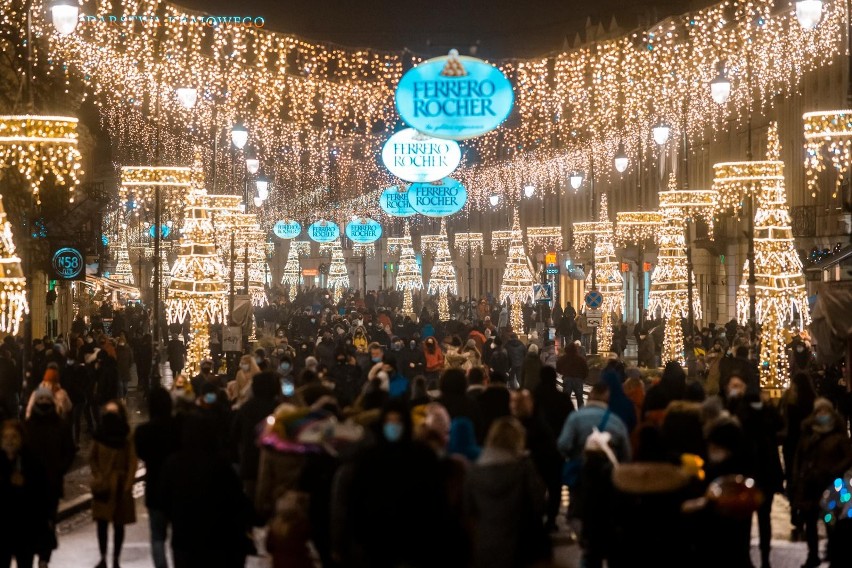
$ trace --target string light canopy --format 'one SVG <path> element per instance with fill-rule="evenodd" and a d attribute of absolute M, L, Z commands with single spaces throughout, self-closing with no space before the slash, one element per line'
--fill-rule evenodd
<path fill-rule="evenodd" d="M 803 114 L 805 142 L 805 163 L 807 186 L 814 198 L 819 188 L 819 174 L 826 170 L 826 162 L 830 162 L 836 173 L 832 197 L 837 198 L 844 181 L 847 177 L 852 153 L 852 110 L 837 110 L 835 111 L 813 112 Z"/>
<path fill-rule="evenodd" d="M 616 221 L 614 237 L 616 245 L 622 247 L 641 244 L 647 242 L 656 242 L 659 230 L 663 223 L 663 215 L 658 211 L 627 211 L 616 213 Z"/>
<path fill-rule="evenodd" d="M 271 212 L 308 215 L 330 191 L 337 200 L 362 195 L 389 179 L 374 161 L 361 159 L 364 154 L 376 154 L 388 131 L 374 133 L 374 126 L 397 124 L 392 92 L 407 65 L 419 62 L 408 53 L 386 53 L 324 46 L 250 26 L 197 25 L 205 16 L 153 0 L 124 0 L 117 6 L 103 4 L 89 8 L 86 25 L 70 36 L 49 35 L 49 65 L 58 73 L 81 78 L 88 97 L 93 99 L 121 157 L 153 158 L 158 121 L 163 126 L 162 155 L 185 160 L 195 147 L 204 148 L 208 172 L 215 162 L 225 184 L 235 186 L 237 171 L 224 143 L 213 156 L 213 136 L 221 137 L 234 122 L 243 121 L 265 158 L 265 170 L 291 183 L 295 191 L 272 202 Z M 542 183 L 534 173 L 556 148 L 577 159 L 592 156 L 596 163 L 612 163 L 621 139 L 627 155 L 633 155 L 638 144 L 654 144 L 643 132 L 655 119 L 673 125 L 687 102 L 691 136 L 725 128 L 730 109 L 742 117 L 746 110 L 797 90 L 804 73 L 829 65 L 844 48 L 846 8 L 841 1 L 824 4 L 820 25 L 808 30 L 801 29 L 794 10 L 773 10 L 773 0 L 757 0 L 739 3 L 726 2 L 668 19 L 645 30 L 546 57 L 495 62 L 515 82 L 517 127 L 504 127 L 471 143 L 482 163 L 468 171 L 484 171 L 501 162 L 535 155 L 520 181 L 551 193 L 568 175 Z M 524 185 L 493 184 L 497 171 L 468 187 L 471 199 L 484 206 L 491 191 L 508 196 Z M 728 71 L 726 106 L 716 105 L 709 89 L 696 91 L 694 85 L 710 83 L 723 61 Z M 186 110 L 173 92 L 177 88 L 198 88 L 191 136 L 186 136 Z M 158 20 L 118 25 L 108 19 L 111 12 L 157 14 Z M 22 22 L 25 17 L 14 0 L 0 0 L 0 10 Z M 44 14 L 34 11 L 35 29 L 42 30 Z M 751 75 L 745 82 L 746 56 L 752 56 Z M 571 133 L 595 131 L 593 142 Z M 571 116 L 572 129 L 562 128 L 562 119 Z M 327 168 L 327 156 L 333 156 L 336 168 Z M 150 112 L 159 102 L 162 113 Z"/>
<path fill-rule="evenodd" d="M 332 254 L 331 261 L 328 271 L 327 287 L 333 290 L 333 297 L 335 302 L 339 302 L 343 295 L 344 290 L 350 286 L 348 272 L 346 267 L 341 244 L 341 240 L 339 238 L 333 241 L 331 250 Z"/>
<path fill-rule="evenodd" d="M 523 333 L 523 314 L 522 307 L 530 297 L 534 296 L 533 281 L 533 272 L 530 266 L 530 262 L 524 249 L 523 236 L 520 226 L 517 209 L 515 210 L 507 260 L 502 280 L 500 292 L 500 300 L 510 302 L 510 318 L 512 330 L 517 333 Z"/>
<path fill-rule="evenodd" d="M 405 237 L 386 237 L 386 250 L 388 254 L 392 255 L 400 252 L 401 248 L 405 242 Z"/>
<path fill-rule="evenodd" d="M 482 254 L 484 247 L 484 243 L 483 234 L 480 232 L 463 232 L 454 234 L 454 245 L 459 254 L 466 254 L 469 252 L 472 254 Z"/>
<path fill-rule="evenodd" d="M 423 289 L 423 282 L 421 268 L 416 258 L 412 243 L 408 225 L 406 222 L 400 248 L 400 255 L 396 280 L 396 289 L 403 293 L 403 312 L 407 314 L 414 314 L 413 301 L 413 295 L 415 290 L 419 291 Z"/>
<path fill-rule="evenodd" d="M 373 258 L 376 253 L 376 248 L 374 243 L 355 243 L 352 248 L 354 256 Z"/>
<path fill-rule="evenodd" d="M 717 212 L 732 210 L 737 213 L 741 212 L 746 198 L 751 195 L 757 195 L 763 185 L 774 185 L 778 183 L 783 183 L 783 162 L 776 160 L 771 161 L 752 161 L 717 163 L 713 166 L 714 172 L 713 190 L 717 191 Z"/>
<path fill-rule="evenodd" d="M 497 253 L 508 248 L 512 237 L 512 230 L 496 230 L 491 232 L 491 247 L 494 253 Z"/>
<path fill-rule="evenodd" d="M 789 387 L 789 370 L 784 333 L 797 322 L 800 331 L 810 320 L 805 280 L 802 270 L 802 263 L 796 251 L 786 199 L 785 184 L 781 183 L 762 185 L 757 195 L 757 206 L 754 220 L 755 242 L 755 317 L 761 328 L 760 357 L 760 379 L 762 388 L 783 390 Z M 749 288 L 746 276 L 737 291 L 737 312 L 739 320 L 744 321 L 749 317 Z M 768 160 L 778 160 L 780 156 L 780 143 L 777 132 L 777 122 L 770 123 L 767 156 Z M 747 274 L 747 264 L 742 273 Z"/>
<path fill-rule="evenodd" d="M 187 195 L 186 208 L 177 259 L 174 265 L 169 286 L 169 297 L 166 302 L 168 323 L 183 323 L 188 317 L 192 335 L 187 351 L 187 372 L 192 375 L 199 371 L 201 361 L 209 356 L 209 323 L 225 322 L 228 311 L 228 288 L 223 276 L 224 271 L 213 243 L 214 228 L 211 219 L 210 204 L 205 192 L 196 188 Z"/>
<path fill-rule="evenodd" d="M 75 201 L 73 192 L 80 183 L 81 169 L 81 155 L 78 149 L 77 119 L 73 117 L 21 115 L 0 115 L 0 165 L 17 170 L 26 179 L 38 205 L 40 201 L 40 190 L 46 176 L 52 176 L 59 185 L 67 186 L 71 192 L 70 202 Z"/>
<path fill-rule="evenodd" d="M 527 242 L 530 248 L 549 250 L 561 250 L 563 242 L 562 233 L 562 228 L 558 226 L 542 226 L 540 227 L 528 227 L 526 231 Z"/>
<path fill-rule="evenodd" d="M 435 246 L 434 259 L 431 271 L 428 290 L 429 294 L 438 296 L 439 321 L 448 321 L 450 316 L 448 294 L 456 295 L 458 291 L 456 273 L 452 263 L 446 229 L 446 218 L 441 219 L 441 229 Z"/>
<path fill-rule="evenodd" d="M 11 226 L 6 217 L 6 213 L 0 195 L 0 249 L 0 332 L 12 335 L 17 335 L 23 317 L 29 310 L 26 293 L 26 284 L 21 265 L 21 259 L 16 255 Z"/>
<path fill-rule="evenodd" d="M 298 293 L 299 286 L 301 282 L 301 269 L 299 259 L 299 247 L 294 246 L 295 242 L 291 241 L 281 283 L 287 288 L 288 297 L 291 302 L 294 301 Z"/>

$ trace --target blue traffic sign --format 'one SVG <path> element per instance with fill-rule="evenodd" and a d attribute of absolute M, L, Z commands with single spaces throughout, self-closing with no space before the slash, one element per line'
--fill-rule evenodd
<path fill-rule="evenodd" d="M 595 290 L 591 290 L 586 293 L 584 299 L 585 305 L 590 309 L 597 309 L 601 307 L 603 303 L 603 296 L 599 291 Z"/>

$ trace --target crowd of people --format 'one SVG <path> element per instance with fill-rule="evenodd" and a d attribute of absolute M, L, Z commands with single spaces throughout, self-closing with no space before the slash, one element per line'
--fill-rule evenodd
<path fill-rule="evenodd" d="M 428 304 L 416 316 L 401 314 L 398 296 L 349 294 L 336 306 L 321 289 L 258 313 L 258 326 L 273 330 L 228 367 L 216 333 L 198 374 L 188 375 L 180 328 L 172 330 L 166 357 L 174 375 L 168 386 L 149 381 L 152 361 L 149 330 L 128 325 L 108 335 L 96 328 L 36 341 L 26 382 L 20 369 L 20 343 L 8 336 L 0 347 L 0 416 L 3 420 L 0 472 L 0 535 L 0 565 L 47 565 L 57 544 L 55 521 L 65 475 L 84 434 L 93 434 L 90 451 L 92 510 L 101 555 L 97 567 L 119 566 L 125 526 L 138 520 L 132 491 L 139 463 L 145 465 L 145 496 L 154 566 L 166 567 L 168 546 L 175 566 L 243 566 L 248 556 L 258 554 L 257 527 L 265 527 L 262 546 L 275 567 L 352 566 L 547 566 L 552 562 L 551 532 L 566 530 L 582 547 L 583 566 L 753 566 L 750 551 L 751 518 L 758 519 L 761 567 L 770 568 L 772 497 L 783 493 L 791 504 L 792 539 L 807 541 L 806 567 L 820 566 L 818 524 L 826 523 L 831 566 L 850 566 L 848 497 L 842 493 L 852 474 L 852 447 L 848 435 L 849 399 L 838 369 L 818 366 L 805 335 L 790 344 L 791 386 L 779 401 L 761 394 L 751 330 L 732 324 L 696 330 L 685 367 L 674 361 L 658 367 L 653 324 L 636 330 L 639 365 L 626 364 L 621 350 L 590 356 L 580 326 L 556 323 L 556 335 L 513 332 L 499 307 L 482 301 L 468 319 L 440 322 Z M 126 399 L 135 367 L 140 401 L 147 405 L 147 422 L 131 426 Z M 547 319 L 577 322 L 571 305 Z M 563 490 L 568 487 L 567 512 L 563 516 Z M 834 486 L 838 499 L 822 498 Z"/>

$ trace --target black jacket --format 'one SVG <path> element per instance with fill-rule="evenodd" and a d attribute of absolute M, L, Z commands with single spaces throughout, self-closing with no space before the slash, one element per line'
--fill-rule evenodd
<path fill-rule="evenodd" d="M 273 412 L 277 405 L 274 399 L 253 396 L 236 411 L 232 428 L 231 437 L 237 447 L 239 459 L 239 468 L 240 478 L 244 480 L 256 480 L 258 475 L 260 451 L 257 445 L 258 429 L 268 416 Z"/>
<path fill-rule="evenodd" d="M 505 348 L 506 354 L 508 355 L 509 363 L 512 368 L 518 368 L 523 366 L 527 349 L 521 341 L 517 339 L 511 339 L 506 343 Z"/>
<path fill-rule="evenodd" d="M 491 385 L 485 389 L 478 398 L 477 402 L 481 419 L 481 439 L 483 442 L 493 422 L 498 418 L 510 415 L 510 393 L 508 389 L 505 385 Z"/>
<path fill-rule="evenodd" d="M 47 488 L 46 496 L 49 502 L 56 501 L 63 496 L 64 489 L 63 484 L 64 476 L 68 471 L 73 461 L 75 450 L 69 424 L 58 416 L 55 411 L 46 415 L 40 415 L 35 406 L 32 415 L 25 423 L 25 446 L 31 449 L 33 456 L 39 463 L 44 472 Z"/>
<path fill-rule="evenodd" d="M 148 509 L 162 510 L 164 505 L 159 489 L 158 481 L 165 461 L 178 450 L 180 437 L 176 420 L 172 416 L 167 417 L 155 418 L 137 427 L 135 433 L 135 447 L 138 457 L 144 461 L 146 470 L 145 481 L 145 504 Z"/>

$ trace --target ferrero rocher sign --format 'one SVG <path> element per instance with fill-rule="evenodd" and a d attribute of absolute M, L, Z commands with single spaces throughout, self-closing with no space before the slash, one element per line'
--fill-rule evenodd
<path fill-rule="evenodd" d="M 382 152 L 382 160 L 385 166 L 392 174 L 401 179 L 410 182 L 429 182 L 441 179 L 452 173 L 459 165 L 461 158 L 461 150 L 457 142 L 453 140 L 439 139 L 421 133 L 411 128 L 407 128 L 396 133 L 390 137 L 383 147 Z"/>
<path fill-rule="evenodd" d="M 427 183 L 416 183 L 411 185 L 408 190 L 408 197 L 409 205 L 417 212 L 429 217 L 443 217 L 451 215 L 461 210 L 467 201 L 467 190 L 460 182 L 448 177 L 438 181 Z"/>

